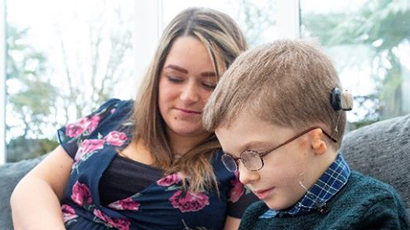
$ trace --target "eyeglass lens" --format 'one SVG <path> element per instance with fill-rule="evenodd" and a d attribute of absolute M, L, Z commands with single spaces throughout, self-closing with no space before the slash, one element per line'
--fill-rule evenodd
<path fill-rule="evenodd" d="M 233 172 L 237 171 L 238 167 L 237 169 L 237 163 L 236 163 L 234 158 L 231 156 L 227 154 L 223 154 L 221 159 L 222 161 L 222 162 L 227 169 L 228 171 Z"/>
<path fill-rule="evenodd" d="M 262 168 L 263 166 L 263 162 L 261 158 L 257 152 L 251 151 L 246 151 L 241 154 L 241 158 L 240 158 L 242 163 L 247 169 L 252 171 L 256 171 Z M 223 154 L 225 155 L 222 155 L 222 161 L 224 165 L 229 171 L 234 172 L 238 170 L 238 166 L 237 163 L 233 157 L 227 154 Z"/>

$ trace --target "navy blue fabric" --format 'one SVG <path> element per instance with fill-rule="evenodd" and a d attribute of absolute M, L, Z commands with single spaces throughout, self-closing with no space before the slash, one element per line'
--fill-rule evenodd
<path fill-rule="evenodd" d="M 58 131 L 60 143 L 69 154 L 75 152 L 74 162 L 69 181 L 62 202 L 62 208 L 66 229 L 104 229 L 108 228 L 125 229 L 222 229 L 229 206 L 242 202 L 247 205 L 256 199 L 240 184 L 236 175 L 226 170 L 220 160 L 222 152 L 218 151 L 213 155 L 211 164 L 219 184 L 220 195 L 218 196 L 215 191 L 205 191 L 197 193 L 183 192 L 181 182 L 181 175 L 177 173 L 163 177 L 141 191 L 121 200 L 116 201 L 106 206 L 101 205 L 99 190 L 99 183 L 102 176 L 117 155 L 117 150 L 126 146 L 130 141 L 132 137 L 131 131 L 132 127 L 125 125 L 132 112 L 133 102 L 111 99 L 90 115 L 75 123 L 69 124 Z M 138 183 L 138 181 L 129 181 L 124 178 L 124 183 Z"/>

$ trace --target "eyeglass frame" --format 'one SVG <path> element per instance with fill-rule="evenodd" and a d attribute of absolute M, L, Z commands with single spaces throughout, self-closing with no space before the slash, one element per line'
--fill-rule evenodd
<path fill-rule="evenodd" d="M 321 129 L 324 134 L 334 142 L 337 143 L 338 141 L 320 127 L 312 127 L 296 135 L 280 144 L 272 149 L 259 153 L 259 152 L 251 150 L 246 150 L 241 153 L 239 157 L 235 157 L 228 153 L 224 153 L 223 156 L 225 155 L 226 156 L 232 158 L 236 166 L 236 170 L 235 171 L 231 171 L 226 165 L 224 161 L 222 159 L 222 162 L 226 169 L 231 172 L 235 172 L 239 170 L 238 160 L 242 160 L 241 161 L 245 168 L 246 168 L 251 171 L 258 171 L 262 169 L 264 165 L 264 162 L 263 157 L 276 150 L 297 139 L 307 133 L 315 129 Z M 244 152 L 248 152 L 250 151 L 256 153 L 259 157 L 262 163 L 260 168 L 255 170 L 256 169 L 248 169 L 245 165 L 244 161 L 245 161 L 241 156 Z"/>

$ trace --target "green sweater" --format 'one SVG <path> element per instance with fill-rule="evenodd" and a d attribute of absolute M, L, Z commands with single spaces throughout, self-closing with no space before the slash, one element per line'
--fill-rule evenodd
<path fill-rule="evenodd" d="M 323 215 L 317 211 L 312 211 L 308 213 L 297 216 L 291 216 L 273 217 L 268 219 L 259 217 L 269 209 L 262 200 L 250 206 L 243 215 L 240 227 L 241 230 L 290 229 L 304 230 L 311 229 L 346 229 L 350 230 L 357 229 L 410 229 L 410 225 L 404 205 L 396 191 L 389 185 L 368 176 L 353 171 L 347 183 L 327 204 L 329 212 Z"/>

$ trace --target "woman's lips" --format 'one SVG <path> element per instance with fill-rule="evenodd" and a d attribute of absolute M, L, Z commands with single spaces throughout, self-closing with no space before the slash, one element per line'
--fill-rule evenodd
<path fill-rule="evenodd" d="M 177 110 L 181 111 L 182 113 L 189 114 L 200 114 L 203 112 L 200 112 L 192 110 L 181 109 L 177 108 Z"/>

